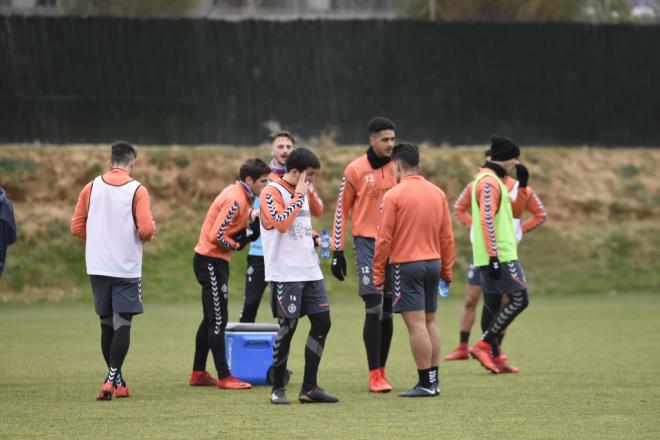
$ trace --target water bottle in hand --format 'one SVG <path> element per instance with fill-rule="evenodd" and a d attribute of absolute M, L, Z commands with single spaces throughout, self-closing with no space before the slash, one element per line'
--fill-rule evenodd
<path fill-rule="evenodd" d="M 441 297 L 448 297 L 448 287 L 444 280 L 440 279 L 438 287 L 438 295 Z"/>
<path fill-rule="evenodd" d="M 322 232 L 321 239 L 321 258 L 325 259 L 329 259 L 331 257 L 330 244 L 330 237 L 326 229 L 325 231 L 325 228 Z"/>

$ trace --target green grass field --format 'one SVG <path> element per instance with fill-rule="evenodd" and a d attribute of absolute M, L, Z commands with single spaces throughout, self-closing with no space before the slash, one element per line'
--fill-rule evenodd
<path fill-rule="evenodd" d="M 3 304 L 0 310 L 0 439 L 67 439 L 92 438 L 151 439 L 252 438 L 334 438 L 569 439 L 659 439 L 660 381 L 656 378 L 660 357 L 660 296 L 651 292 L 621 295 L 562 295 L 531 297 L 531 307 L 513 324 L 505 342 L 507 355 L 522 371 L 517 375 L 490 376 L 475 360 L 440 364 L 442 396 L 430 399 L 401 399 L 395 393 L 414 385 L 416 375 L 404 327 L 398 315 L 388 371 L 395 392 L 383 396 L 367 393 L 366 361 L 361 339 L 362 303 L 351 295 L 340 295 L 333 303 L 333 323 L 320 371 L 320 385 L 341 398 L 339 405 L 293 405 L 278 408 L 268 403 L 269 387 L 259 387 L 246 391 L 228 391 L 209 388 L 194 388 L 187 385 L 192 359 L 194 333 L 200 317 L 200 307 L 196 302 L 146 303 L 146 314 L 135 319 L 131 349 L 123 371 L 135 395 L 129 399 L 97 402 L 93 399 L 106 372 L 99 348 L 99 327 L 90 304 Z M 456 344 L 462 292 L 453 290 L 450 299 L 441 301 L 438 315 L 445 354 Z M 305 321 L 298 328 L 289 362 L 294 375 L 288 389 L 291 398 L 296 396 L 302 375 L 303 348 L 308 325 Z M 236 320 L 240 306 L 232 297 L 229 316 Z M 265 302 L 259 312 L 267 316 Z"/>

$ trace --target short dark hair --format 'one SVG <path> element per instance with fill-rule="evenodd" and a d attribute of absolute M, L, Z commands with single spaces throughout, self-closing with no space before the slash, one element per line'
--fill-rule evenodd
<path fill-rule="evenodd" d="M 269 139 L 271 143 L 275 141 L 278 137 L 285 137 L 290 139 L 293 145 L 294 143 L 295 145 L 295 140 L 293 135 L 288 131 L 284 130 L 280 130 L 280 131 L 273 132 L 269 137 Z"/>
<path fill-rule="evenodd" d="M 116 141 L 111 148 L 111 164 L 125 165 L 138 156 L 135 149 L 132 145 L 127 142 L 123 141 Z"/>
<path fill-rule="evenodd" d="M 419 165 L 419 150 L 417 146 L 412 144 L 404 143 L 398 143 L 394 148 L 391 157 L 391 161 L 398 161 L 404 164 L 408 168 L 413 168 Z"/>
<path fill-rule="evenodd" d="M 250 177 L 254 180 L 257 180 L 262 176 L 270 173 L 270 168 L 264 161 L 259 158 L 250 158 L 245 160 L 241 166 L 239 172 L 240 180 L 245 181 L 246 177 Z"/>
<path fill-rule="evenodd" d="M 320 160 L 318 158 L 311 150 L 302 147 L 293 149 L 287 158 L 286 163 L 286 167 L 287 171 L 296 170 L 302 172 L 308 168 L 319 169 L 321 168 Z"/>
<path fill-rule="evenodd" d="M 369 134 L 374 134 L 384 130 L 395 130 L 396 128 L 393 122 L 389 119 L 385 117 L 375 117 L 368 123 L 368 128 Z"/>

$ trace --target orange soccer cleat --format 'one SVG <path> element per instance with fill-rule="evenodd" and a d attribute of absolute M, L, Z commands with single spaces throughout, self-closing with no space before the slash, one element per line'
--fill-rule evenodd
<path fill-rule="evenodd" d="M 193 371 L 189 380 L 189 384 L 192 386 L 218 386 L 217 380 L 210 375 L 207 371 Z"/>
<path fill-rule="evenodd" d="M 113 392 L 114 392 L 113 383 L 111 382 L 105 382 L 96 397 L 96 400 L 100 400 L 98 401 L 105 400 L 112 400 Z"/>
<path fill-rule="evenodd" d="M 481 363 L 483 367 L 495 374 L 499 374 L 499 370 L 494 362 L 491 353 L 491 346 L 486 342 L 481 340 L 474 344 L 470 350 L 470 355 Z"/>
<path fill-rule="evenodd" d="M 505 356 L 501 355 L 500 356 L 493 358 L 493 361 L 496 366 L 501 374 L 506 373 L 517 373 L 519 372 L 519 368 L 512 366 L 508 364 Z"/>
<path fill-rule="evenodd" d="M 369 371 L 369 391 L 376 393 L 383 393 L 391 391 L 391 387 L 387 381 L 383 376 L 383 369 L 378 368 Z"/>
<path fill-rule="evenodd" d="M 469 353 L 467 343 L 460 343 L 459 346 L 446 356 L 444 360 L 448 361 L 461 360 L 469 360 Z"/>
<path fill-rule="evenodd" d="M 251 384 L 243 381 L 233 376 L 229 376 L 225 378 L 219 378 L 217 381 L 217 386 L 222 389 L 248 389 L 253 388 Z"/>
<path fill-rule="evenodd" d="M 114 389 L 114 396 L 117 398 L 127 398 L 131 396 L 130 389 L 126 386 L 120 386 Z"/>

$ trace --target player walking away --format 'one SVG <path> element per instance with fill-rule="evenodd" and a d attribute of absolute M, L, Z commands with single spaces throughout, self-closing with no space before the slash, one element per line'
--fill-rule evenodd
<path fill-rule="evenodd" d="M 535 229 L 546 221 L 547 214 L 544 206 L 536 192 L 528 185 L 529 173 L 523 164 L 517 164 L 516 169 L 517 180 L 507 175 L 503 180 L 508 191 L 512 205 L 512 212 L 516 229 L 516 237 L 519 243 L 523 235 Z M 474 323 L 476 309 L 481 293 L 478 271 L 472 263 L 472 258 L 470 258 L 468 267 L 464 308 L 460 321 L 459 345 L 444 358 L 449 361 L 469 359 L 468 342 L 471 329 Z M 454 214 L 465 227 L 471 231 L 470 236 L 472 236 L 471 197 L 472 183 L 468 183 L 454 204 Z M 492 320 L 494 311 L 486 308 L 482 316 L 482 331 L 486 330 Z M 499 372 L 518 372 L 514 366 L 509 370 L 502 364 Z M 530 212 L 533 216 L 521 223 L 524 211 Z M 505 358 L 501 348 L 501 339 L 504 335 L 502 334 L 498 342 L 498 346 L 503 359 Z M 486 153 L 490 155 L 490 150 Z"/>
<path fill-rule="evenodd" d="M 448 286 L 452 279 L 452 270 L 455 260 L 455 248 L 449 208 L 443 191 L 419 175 L 419 152 L 416 146 L 409 144 L 398 144 L 394 149 L 392 156 L 396 178 L 399 184 L 385 193 L 383 200 L 383 211 L 375 251 L 373 282 L 381 291 L 385 282 L 385 267 L 389 264 L 393 274 L 393 310 L 401 314 L 408 330 L 413 356 L 417 367 L 419 382 L 410 390 L 400 393 L 400 397 L 421 397 L 436 396 L 440 394 L 438 370 L 440 343 L 435 317 L 439 279 L 444 280 Z"/>
<path fill-rule="evenodd" d="M 16 225 L 13 206 L 10 200 L 6 196 L 5 190 L 0 187 L 0 275 L 1 277 L 6 261 L 6 255 L 7 247 L 16 241 Z"/>
<path fill-rule="evenodd" d="M 240 180 L 224 189 L 214 200 L 206 215 L 195 250 L 193 264 L 195 275 L 202 288 L 203 317 L 196 335 L 193 371 L 189 381 L 190 385 L 205 386 L 217 386 L 224 389 L 244 389 L 251 388 L 250 384 L 242 381 L 231 375 L 226 359 L 225 348 L 225 329 L 227 322 L 229 263 L 234 251 L 243 249 L 250 240 L 258 237 L 258 233 L 250 235 L 246 234 L 248 226 L 254 231 L 258 231 L 258 218 L 252 213 L 251 204 L 267 183 L 270 168 L 260 159 L 252 158 L 245 161 L 239 169 Z M 218 380 L 214 379 L 206 370 L 206 364 L 210 348 L 218 375 Z"/>
<path fill-rule="evenodd" d="M 492 137 L 491 158 L 477 174 L 472 184 L 471 197 L 472 219 L 479 219 L 479 223 L 475 225 L 472 244 L 474 266 L 479 268 L 480 285 L 484 295 L 484 311 L 491 310 L 494 315 L 482 337 L 470 350 L 470 354 L 487 369 L 496 374 L 515 368 L 509 366 L 499 352 L 498 341 L 506 328 L 528 305 L 527 287 L 522 267 L 517 259 L 517 244 L 511 203 L 509 193 L 503 179 L 519 163 L 520 149 L 512 140 L 502 137 Z M 506 306 L 502 307 L 502 295 L 506 295 L 508 299 Z M 489 322 L 484 318 L 484 323 Z"/>
<path fill-rule="evenodd" d="M 335 403 L 338 399 L 325 393 L 317 384 L 317 374 L 327 336 L 331 326 L 329 302 L 323 281 L 323 277 L 315 247 L 315 239 L 311 224 L 309 194 L 314 181 L 316 172 L 320 167 L 319 159 L 309 149 L 297 148 L 291 152 L 286 162 L 287 171 L 282 178 L 268 184 L 260 196 L 260 202 L 263 209 L 261 217 L 261 232 L 264 256 L 266 280 L 272 283 L 271 305 L 274 318 L 278 319 L 279 329 L 273 348 L 273 385 L 270 403 L 277 404 L 289 404 L 284 387 L 286 366 L 292 338 L 300 317 L 307 315 L 311 324 L 305 348 L 305 366 L 303 382 L 298 398 L 302 402 Z"/>
<path fill-rule="evenodd" d="M 243 306 L 240 316 L 240 322 L 247 323 L 255 322 L 258 309 L 266 286 L 262 243 L 260 238 L 251 243 L 248 254 L 245 281 L 245 289 Z M 278 131 L 270 135 L 272 161 L 269 166 L 271 170 L 269 181 L 276 181 L 286 173 L 286 161 L 295 143 L 293 135 L 287 131 Z M 322 200 L 311 186 L 309 200 L 311 215 L 316 216 L 323 214 L 324 206 Z M 260 208 L 260 198 L 256 197 L 253 204 L 253 211 L 259 216 Z"/>
<path fill-rule="evenodd" d="M 370 145 L 366 153 L 353 161 L 346 167 L 340 186 L 335 215 L 335 223 L 332 244 L 334 251 L 331 269 L 334 276 L 342 282 L 346 274 L 346 261 L 343 253 L 347 220 L 350 213 L 359 289 L 359 293 L 365 304 L 365 318 L 363 330 L 363 338 L 366 351 L 369 371 L 369 392 L 389 392 L 392 388 L 386 379 L 385 367 L 389 352 L 393 332 L 392 315 L 392 296 L 390 284 L 386 283 L 384 295 L 379 293 L 372 281 L 374 249 L 383 195 L 396 184 L 390 157 L 394 146 L 395 134 L 395 125 L 388 118 L 376 117 L 370 121 L 368 126 Z"/>
<path fill-rule="evenodd" d="M 142 254 L 143 243 L 152 239 L 156 230 L 150 208 L 150 199 L 147 189 L 131 177 L 136 161 L 137 154 L 133 146 L 125 142 L 117 141 L 111 147 L 111 169 L 87 184 L 80 193 L 71 222 L 71 231 L 73 235 L 85 241 L 85 255 L 87 272 L 90 277 L 96 312 L 100 318 L 101 330 L 101 350 L 109 370 L 100 391 L 96 397 L 97 400 L 111 400 L 113 396 L 125 398 L 131 395 L 122 372 L 123 363 L 129 348 L 132 317 L 143 312 L 141 280 Z"/>

